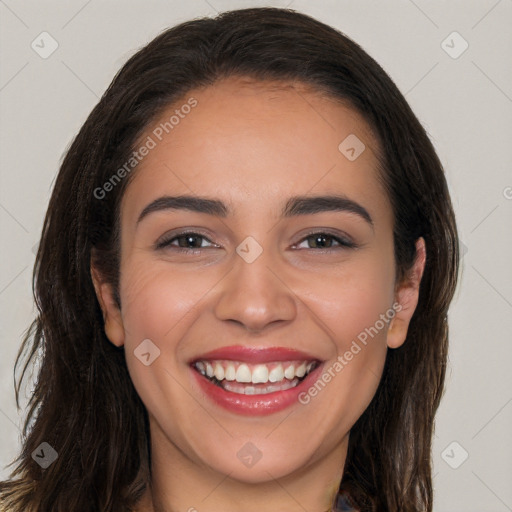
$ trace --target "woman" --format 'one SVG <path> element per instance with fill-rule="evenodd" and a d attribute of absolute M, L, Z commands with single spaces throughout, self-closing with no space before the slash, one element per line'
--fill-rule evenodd
<path fill-rule="evenodd" d="M 396 86 L 373 59 L 341 33 L 305 15 L 282 9 L 257 7 L 186 22 L 159 35 L 124 65 L 72 143 L 61 167 L 49 205 L 34 270 L 35 292 L 39 313 L 18 355 L 28 354 L 24 370 L 40 350 L 41 367 L 25 428 L 28 433 L 12 479 L 0 484 L 0 503 L 8 511 L 195 511 L 327 510 L 432 511 L 431 446 L 434 417 L 443 389 L 448 339 L 447 312 L 456 284 L 459 258 L 456 225 L 442 166 L 427 135 Z"/>

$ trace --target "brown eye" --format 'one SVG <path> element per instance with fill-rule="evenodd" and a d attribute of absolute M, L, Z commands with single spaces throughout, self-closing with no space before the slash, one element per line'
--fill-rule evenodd
<path fill-rule="evenodd" d="M 323 232 L 316 232 L 309 235 L 301 240 L 295 247 L 299 247 L 301 243 L 305 241 L 309 241 L 309 246 L 303 248 L 310 249 L 329 249 L 338 247 L 341 248 L 352 248 L 356 246 L 352 241 L 343 238 L 335 235 Z"/>
<path fill-rule="evenodd" d="M 156 249 L 160 249 L 168 247 L 177 249 L 178 250 L 190 250 L 208 248 L 208 246 L 203 246 L 201 242 L 206 241 L 215 247 L 219 247 L 210 241 L 204 236 L 198 233 L 192 232 L 185 232 L 174 236 L 165 238 L 157 243 Z M 176 240 L 178 243 L 174 243 Z"/>

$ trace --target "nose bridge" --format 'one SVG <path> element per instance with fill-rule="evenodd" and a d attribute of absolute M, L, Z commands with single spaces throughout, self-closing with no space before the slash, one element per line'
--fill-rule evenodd
<path fill-rule="evenodd" d="M 249 330 L 261 330 L 268 324 L 278 321 L 288 321 L 293 319 L 296 313 L 296 304 L 293 294 L 279 275 L 279 266 L 276 261 L 271 250 L 265 250 L 254 240 L 249 237 L 237 247 L 233 268 L 224 281 L 222 291 L 215 307 L 215 312 L 218 319 L 223 320 L 232 320 L 242 324 Z"/>

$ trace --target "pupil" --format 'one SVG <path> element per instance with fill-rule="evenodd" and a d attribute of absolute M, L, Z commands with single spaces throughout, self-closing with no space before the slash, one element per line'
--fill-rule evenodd
<path fill-rule="evenodd" d="M 198 242 L 197 241 L 200 237 L 192 235 L 187 235 L 189 236 L 182 237 L 181 240 L 185 243 L 180 243 L 181 248 L 182 247 L 188 247 L 190 243 L 193 247 L 198 247 L 198 245 L 194 243 L 194 241 Z"/>
<path fill-rule="evenodd" d="M 329 236 L 323 235 L 317 235 L 315 239 L 315 247 L 330 247 L 330 244 L 326 244 L 325 241 L 325 240 L 330 238 Z"/>

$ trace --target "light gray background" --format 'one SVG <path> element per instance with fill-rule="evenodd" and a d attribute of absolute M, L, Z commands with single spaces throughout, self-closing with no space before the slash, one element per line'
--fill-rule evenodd
<path fill-rule="evenodd" d="M 76 0 L 65 2 L 0 0 L 1 32 L 0 102 L 1 118 L 0 238 L 3 247 L 0 280 L 1 331 L 0 386 L 0 465 L 8 464 L 19 450 L 21 417 L 15 408 L 12 371 L 20 341 L 33 316 L 31 277 L 34 255 L 53 182 L 64 151 L 115 74 L 129 56 L 165 28 L 188 19 L 234 8 L 268 5 L 294 8 L 335 26 L 364 47 L 393 78 L 428 131 L 445 166 L 458 221 L 464 254 L 461 282 L 450 313 L 451 338 L 450 359 L 446 391 L 438 416 L 434 447 L 436 511 L 512 512 L 512 339 L 512 187 L 512 0 L 448 1 L 404 0 L 400 1 L 296 0 L 265 2 L 251 0 L 127 1 Z M 44 60 L 30 46 L 46 30 L 60 45 L 53 54 Z M 470 44 L 467 50 L 454 59 L 440 45 L 455 30 Z M 452 53 L 462 49 L 462 40 L 451 37 L 446 42 Z M 451 468 L 462 461 L 467 451 L 469 457 L 456 469 Z M 2 468 L 0 476 L 7 477 L 7 470 Z"/>

